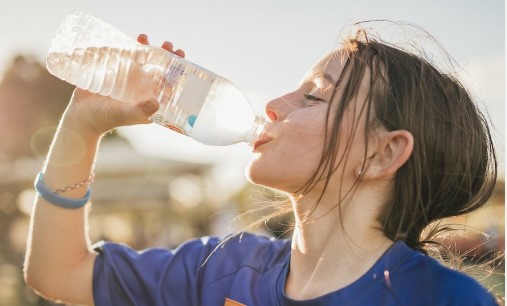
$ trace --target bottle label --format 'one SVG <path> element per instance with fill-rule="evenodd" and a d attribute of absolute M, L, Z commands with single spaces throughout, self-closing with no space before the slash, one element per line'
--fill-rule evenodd
<path fill-rule="evenodd" d="M 173 101 L 174 105 L 191 115 L 198 115 L 209 93 L 215 79 L 212 73 L 196 65 L 190 65 L 178 62 L 171 66 L 165 77 L 168 83 L 177 92 Z"/>
<path fill-rule="evenodd" d="M 185 76 L 185 83 L 180 94 L 180 107 L 186 110 L 189 114 L 197 116 L 199 113 L 210 91 L 213 81 L 209 77 L 209 75 L 203 73 L 198 70 L 194 71 L 188 71 Z"/>
<path fill-rule="evenodd" d="M 161 107 L 154 117 L 155 122 L 159 122 L 163 125 L 177 132 L 187 135 L 192 131 L 194 126 L 200 119 L 202 109 L 214 89 L 214 84 L 218 77 L 213 73 L 190 63 L 175 59 L 168 65 L 167 71 L 164 77 L 165 79 L 164 86 L 168 86 L 169 90 L 163 89 L 163 92 L 169 92 L 168 98 L 161 101 L 167 101 L 162 103 Z"/>

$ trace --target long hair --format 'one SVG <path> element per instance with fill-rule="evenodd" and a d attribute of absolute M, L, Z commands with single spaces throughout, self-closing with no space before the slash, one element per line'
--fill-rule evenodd
<path fill-rule="evenodd" d="M 358 95 L 359 88 L 365 77 L 369 77 L 369 90 L 365 103 L 357 110 L 365 118 L 365 162 L 369 136 L 381 127 L 389 131 L 398 130 L 407 130 L 413 135 L 414 141 L 413 151 L 409 159 L 396 173 L 392 183 L 390 195 L 377 216 L 384 235 L 394 241 L 402 240 L 409 246 L 424 253 L 436 242 L 434 238 L 448 227 L 435 225 L 428 231 L 424 231 L 434 221 L 471 212 L 485 205 L 494 190 L 497 177 L 497 162 L 492 138 L 487 121 L 467 90 L 453 74 L 442 72 L 421 54 L 412 53 L 370 35 L 361 28 L 354 36 L 343 41 L 340 54 L 346 57 L 343 71 L 334 88 L 326 120 L 326 140 L 321 159 L 313 174 L 297 193 L 304 194 L 309 192 L 320 182 L 325 181 L 321 199 L 327 188 L 338 188 L 340 196 L 334 208 L 340 209 L 340 204 L 361 184 L 360 177 L 351 188 L 346 190 L 341 186 L 329 186 L 330 178 L 342 163 L 346 163 L 350 153 L 349 144 L 356 136 L 359 120 L 345 140 L 339 139 L 341 122 L 346 110 Z M 271 218 L 288 211 L 285 205 L 279 210 L 270 214 Z M 339 145 L 347 146 L 338 157 Z M 320 204 L 318 199 L 315 207 Z"/>
<path fill-rule="evenodd" d="M 425 245 L 432 242 L 431 237 L 422 237 L 423 230 L 434 221 L 471 212 L 483 206 L 492 195 L 497 177 L 497 164 L 493 142 L 487 121 L 465 88 L 456 77 L 442 72 L 422 57 L 370 37 L 362 30 L 354 37 L 346 40 L 342 48 L 348 58 L 340 78 L 334 86 L 344 88 L 339 97 L 332 96 L 327 120 L 333 120 L 320 163 L 313 175 L 299 191 L 304 194 L 312 189 L 318 181 L 329 178 L 342 162 L 346 164 L 349 152 L 347 147 L 342 156 L 337 156 L 340 124 L 346 109 L 357 95 L 360 85 L 369 70 L 370 87 L 365 104 L 359 111 L 366 116 L 364 141 L 367 149 L 369 134 L 382 127 L 389 131 L 398 130 L 407 130 L 414 136 L 413 153 L 409 159 L 396 173 L 392 186 L 391 194 L 378 216 L 382 231 L 390 239 L 403 241 L 410 247 L 425 252 Z M 336 205 L 339 209 L 341 201 L 354 190 L 340 190 L 341 197 Z M 347 140 L 353 140 L 356 127 Z M 335 114 L 331 119 L 332 107 L 336 107 Z M 439 230 L 429 232 L 434 235 Z M 360 184 L 359 178 L 355 186 Z"/>

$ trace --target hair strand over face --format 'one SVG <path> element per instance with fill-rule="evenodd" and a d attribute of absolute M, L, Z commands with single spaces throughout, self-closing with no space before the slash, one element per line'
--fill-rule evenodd
<path fill-rule="evenodd" d="M 370 134 L 380 127 L 389 131 L 408 130 L 414 137 L 413 153 L 407 162 L 398 170 L 392 183 L 390 195 L 378 216 L 382 231 L 389 239 L 405 241 L 410 247 L 424 251 L 424 244 L 432 237 L 421 237 L 423 230 L 433 221 L 474 211 L 485 204 L 493 191 L 497 174 L 496 156 L 489 128 L 484 116 L 474 103 L 470 95 L 457 79 L 441 72 L 423 58 L 371 38 L 363 30 L 364 42 L 358 39 L 361 35 L 344 43 L 344 51 L 349 56 L 342 73 L 335 86 L 328 112 L 327 121 L 332 120 L 332 126 L 328 131 L 321 161 L 314 174 L 299 191 L 304 194 L 313 189 L 320 180 L 326 180 L 320 200 L 328 185 L 329 179 L 340 164 L 346 163 L 349 153 L 350 142 L 354 139 L 358 121 L 345 141 L 339 138 L 339 130 L 345 111 L 357 97 L 360 85 L 369 70 L 370 86 L 365 106 L 358 110 L 367 118 L 365 128 L 365 145 L 367 149 Z M 338 186 L 341 195 L 336 205 L 339 209 L 341 203 L 359 183 L 359 179 L 350 190 L 342 190 L 343 186 Z M 338 147 L 343 141 L 346 147 L 342 156 L 337 156 Z M 343 91 L 337 92 L 338 86 Z"/>

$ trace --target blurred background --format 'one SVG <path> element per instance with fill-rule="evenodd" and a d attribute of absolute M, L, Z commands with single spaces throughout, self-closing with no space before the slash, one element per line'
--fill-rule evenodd
<path fill-rule="evenodd" d="M 147 32 L 153 45 L 168 40 L 186 51 L 188 59 L 222 75 L 236 83 L 246 94 L 259 114 L 268 101 L 295 88 L 306 72 L 322 55 L 334 49 L 344 26 L 360 20 L 383 19 L 411 21 L 428 30 L 455 59 L 461 68 L 458 72 L 490 118 L 500 161 L 501 177 L 490 203 L 478 212 L 448 222 L 467 224 L 470 228 L 453 241 L 458 249 L 481 261 L 489 259 L 494 250 L 504 250 L 505 216 L 504 204 L 505 58 L 505 4 L 503 0 L 417 1 L 288 1 L 248 1 L 226 0 L 221 1 L 127 0 L 47 1 L 3 0 L 0 4 L 0 28 L 2 39 L 0 46 L 0 193 L 0 305 L 54 305 L 39 298 L 23 283 L 21 271 L 25 248 L 29 215 L 34 197 L 33 181 L 41 166 L 57 124 L 74 87 L 49 75 L 44 66 L 45 55 L 58 25 L 66 14 L 75 10 L 83 10 L 111 23 L 132 37 Z M 242 228 L 259 217 L 259 213 L 240 215 L 282 196 L 269 190 L 250 185 L 244 178 L 244 168 L 252 154 L 244 143 L 227 147 L 208 147 L 156 125 L 147 125 L 119 129 L 105 138 L 100 149 L 96 170 L 97 178 L 93 188 L 93 207 L 90 218 L 90 234 L 93 241 L 104 239 L 126 243 L 137 249 L 153 246 L 172 247 L 192 237 L 204 235 L 222 235 Z M 286 220 L 274 220 L 269 224 L 256 230 L 269 235 L 282 235 Z M 505 288 L 503 274 L 481 279 L 502 296 Z M 498 262 L 497 272 L 503 273 L 503 262 Z M 472 228 L 490 235 L 485 237 Z"/>

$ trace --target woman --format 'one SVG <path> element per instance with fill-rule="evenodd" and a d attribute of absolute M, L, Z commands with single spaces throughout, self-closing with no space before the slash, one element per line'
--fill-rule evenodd
<path fill-rule="evenodd" d="M 136 105 L 125 104 L 77 89 L 62 119 L 43 170 L 37 181 L 38 196 L 33 214 L 25 266 L 26 282 L 47 298 L 82 304 L 111 305 L 465 305 L 496 305 L 495 299 L 471 277 L 445 267 L 426 254 L 430 245 L 422 232 L 432 221 L 469 212 L 482 206 L 490 196 L 496 179 L 496 160 L 487 124 L 465 89 L 451 76 L 441 73 L 430 64 L 417 56 L 368 38 L 363 32 L 363 37 L 348 39 L 341 49 L 325 55 L 309 72 L 296 90 L 269 102 L 265 110 L 272 122 L 268 136 L 254 147 L 255 156 L 247 169 L 251 182 L 286 192 L 290 197 L 295 220 L 294 232 L 291 240 L 274 240 L 246 233 L 229 237 L 225 243 L 217 238 L 203 238 L 187 242 L 175 250 L 152 249 L 139 253 L 124 246 L 111 243 L 100 244 L 91 249 L 86 233 L 86 204 L 96 150 L 102 135 L 117 126 L 150 122 L 147 118 L 157 110 L 157 102 L 143 101 Z M 163 47 L 173 53 L 172 44 L 165 42 Z M 138 40 L 147 45 L 147 36 L 141 35 Z M 54 197 L 57 187 L 62 192 Z M 185 56 L 180 49 L 175 54 Z"/>

